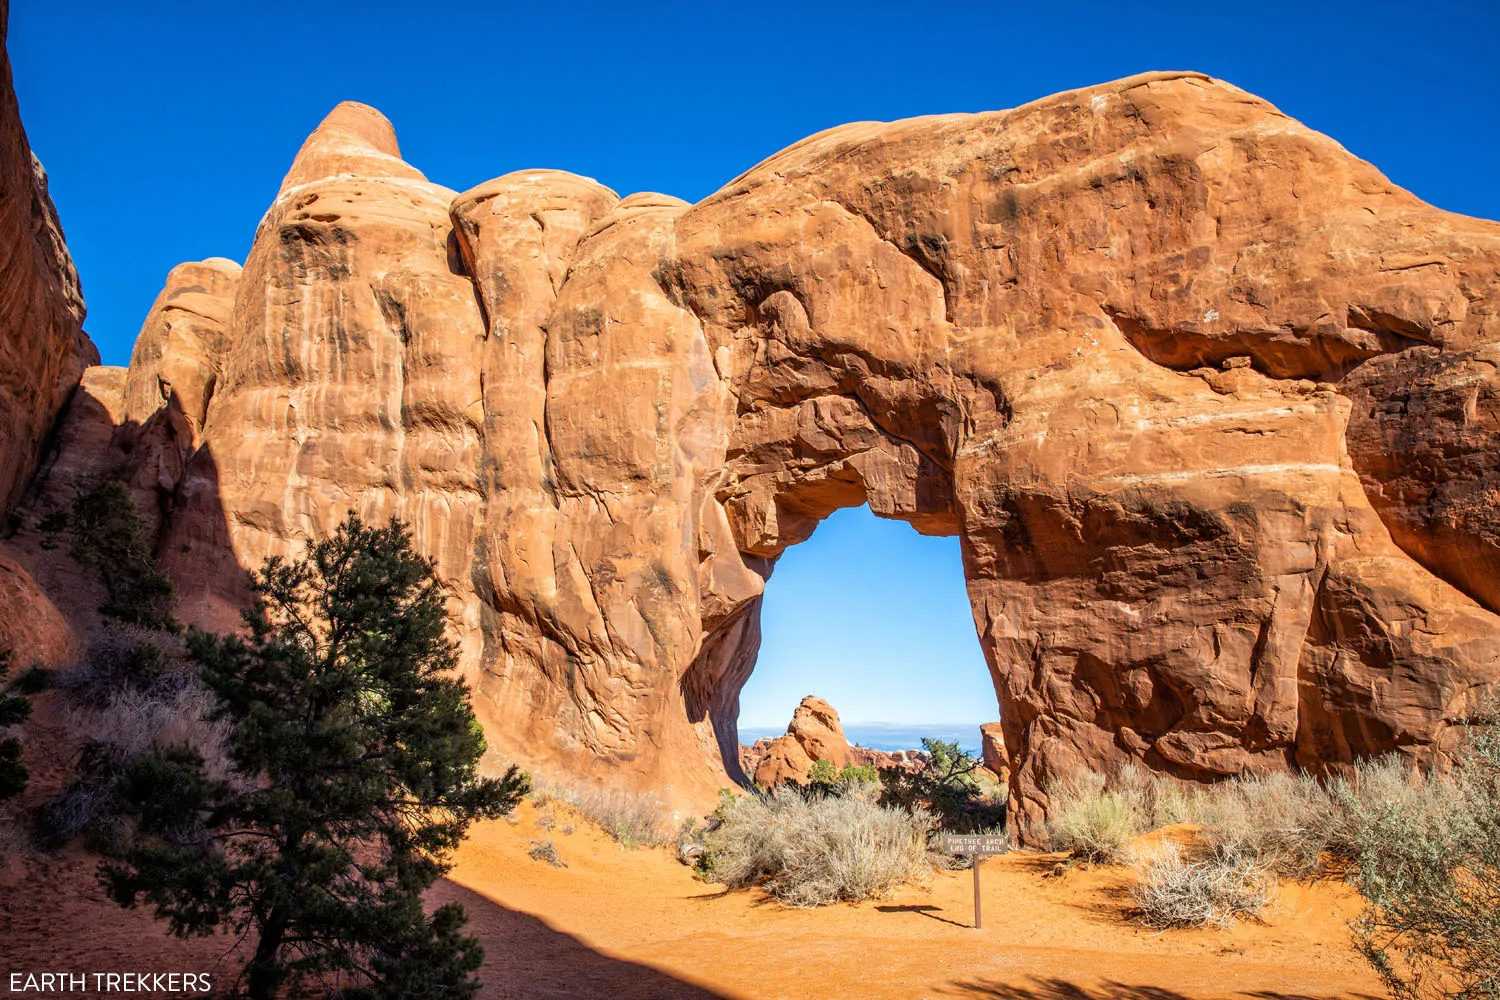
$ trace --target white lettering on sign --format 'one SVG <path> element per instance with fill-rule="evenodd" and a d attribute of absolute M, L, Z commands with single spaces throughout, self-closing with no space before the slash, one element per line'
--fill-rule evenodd
<path fill-rule="evenodd" d="M 951 854 L 972 856 L 1002 854 L 1008 853 L 1010 849 L 1008 837 L 1004 835 L 963 835 L 945 834 L 938 839 L 938 849 Z"/>

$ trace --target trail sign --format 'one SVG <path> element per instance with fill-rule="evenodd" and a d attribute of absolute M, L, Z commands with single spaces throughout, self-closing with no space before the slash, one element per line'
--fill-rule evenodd
<path fill-rule="evenodd" d="M 974 929 L 982 929 L 980 880 L 980 858 L 987 856 L 1008 853 L 1010 849 L 1008 836 L 991 834 L 971 835 L 944 834 L 938 838 L 937 847 L 946 853 L 971 857 L 974 886 Z"/>
<path fill-rule="evenodd" d="M 1008 853 L 1010 849 L 1008 836 L 1003 834 L 989 834 L 967 835 L 943 834 L 938 839 L 938 849 L 950 854 L 970 856 L 985 856 Z"/>

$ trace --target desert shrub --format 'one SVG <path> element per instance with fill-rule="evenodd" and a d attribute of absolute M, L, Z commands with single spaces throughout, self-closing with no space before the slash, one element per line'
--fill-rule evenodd
<path fill-rule="evenodd" d="M 831 786 L 837 780 L 838 770 L 831 760 L 820 758 L 813 762 L 809 775 L 809 783 Z"/>
<path fill-rule="evenodd" d="M 95 707 L 105 706 L 123 692 L 176 687 L 190 680 L 195 671 L 185 660 L 185 648 L 180 637 L 170 632 L 114 623 L 105 626 L 91 638 L 84 654 L 56 673 L 54 686 L 68 693 L 70 702 Z"/>
<path fill-rule="evenodd" d="M 550 839 L 528 841 L 528 855 L 534 860 L 542 861 L 555 867 L 567 867 Z"/>
<path fill-rule="evenodd" d="M 672 814 L 660 797 L 652 793 L 633 792 L 622 788 L 599 788 L 574 781 L 536 776 L 532 784 L 532 799 L 539 808 L 557 800 L 567 804 L 623 846 L 629 848 L 673 843 L 677 830 Z"/>
<path fill-rule="evenodd" d="M 19 672 L 9 686 L 9 692 L 16 695 L 32 696 L 50 689 L 54 684 L 56 672 L 35 661 L 31 666 Z"/>
<path fill-rule="evenodd" d="M 726 797 L 715 816 L 718 825 L 704 834 L 701 867 L 707 879 L 735 888 L 760 885 L 776 900 L 790 907 L 808 907 L 881 897 L 898 885 L 919 880 L 927 873 L 926 837 L 934 823 L 923 809 L 910 810 L 879 804 L 868 795 L 805 796 L 791 789 L 779 788 L 763 796 Z"/>
<path fill-rule="evenodd" d="M 1489 1000 L 1500 998 L 1500 719 L 1492 712 L 1481 719 L 1460 751 L 1451 777 L 1425 774 L 1385 798 L 1366 793 L 1349 799 L 1358 863 L 1351 879 L 1368 904 L 1355 925 L 1356 943 L 1398 1000 L 1437 997 Z"/>
<path fill-rule="evenodd" d="M 1119 863 L 1127 859 L 1132 839 L 1142 832 L 1141 803 L 1127 791 L 1109 789 L 1104 776 L 1083 772 L 1049 786 L 1048 793 L 1051 799 L 1051 813 L 1048 825 L 1048 834 L 1053 850 L 1068 851 L 1074 858 L 1093 863 Z"/>
<path fill-rule="evenodd" d="M 28 846 L 28 838 L 23 824 L 12 814 L 0 807 L 0 858 L 25 850 Z"/>
<path fill-rule="evenodd" d="M 22 760 L 22 747 L 18 738 L 4 735 L 6 728 L 21 723 L 29 717 L 31 710 L 31 703 L 28 697 L 12 693 L 10 689 L 0 686 L 0 801 L 16 796 L 25 788 L 29 774 Z M 5 681 L 11 655 L 10 650 L 0 650 L 0 685 Z"/>
<path fill-rule="evenodd" d="M 1198 792 L 1189 810 L 1191 819 L 1205 826 L 1203 837 L 1211 849 L 1227 857 L 1245 859 L 1280 875 L 1300 879 L 1319 871 L 1332 836 L 1341 822 L 1342 809 L 1326 787 L 1312 776 L 1277 773 L 1240 775 Z"/>
<path fill-rule="evenodd" d="M 1274 897 L 1276 880 L 1269 864 L 1251 855 L 1227 853 L 1216 848 L 1198 856 L 1185 856 L 1177 844 L 1168 842 L 1135 860 L 1137 880 L 1131 891 L 1145 924 L 1158 928 L 1178 927 L 1229 926 L 1240 918 L 1258 916 Z"/>
<path fill-rule="evenodd" d="M 215 781 L 235 778 L 226 751 L 227 724 L 212 717 L 217 702 L 186 658 L 178 635 L 115 624 L 95 634 L 83 656 L 57 674 L 54 684 L 68 695 L 67 717 L 70 729 L 83 740 L 75 766 L 76 778 L 41 805 L 36 817 L 41 841 L 55 847 L 80 835 L 101 850 L 121 850 L 126 832 L 114 808 L 113 785 L 140 756 L 187 746 L 201 757 L 206 771 Z"/>
<path fill-rule="evenodd" d="M 179 628 L 170 614 L 174 591 L 171 581 L 157 569 L 148 533 L 125 483 L 108 479 L 76 499 L 65 522 L 74 540 L 70 552 L 81 565 L 95 570 L 106 590 L 106 602 L 99 610 L 107 617 L 141 627 L 175 630 Z"/>
<path fill-rule="evenodd" d="M 925 755 L 922 765 L 915 771 L 897 767 L 879 769 L 880 804 L 910 810 L 920 809 L 930 812 L 938 826 L 949 832 L 963 833 L 1003 826 L 1005 818 L 1004 801 L 997 802 L 984 795 L 974 773 L 981 767 L 981 761 L 961 749 L 959 743 L 923 738 Z"/>

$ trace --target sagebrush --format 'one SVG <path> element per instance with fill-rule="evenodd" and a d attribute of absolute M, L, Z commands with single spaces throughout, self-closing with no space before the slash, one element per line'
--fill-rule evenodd
<path fill-rule="evenodd" d="M 922 881 L 930 871 L 925 841 L 934 821 L 925 810 L 880 805 L 869 795 L 808 796 L 783 786 L 761 796 L 726 797 L 715 815 L 715 826 L 703 834 L 700 866 L 706 878 L 736 888 L 758 885 L 779 902 L 789 907 L 807 907 L 882 897 L 899 885 Z"/>
<path fill-rule="evenodd" d="M 657 794 L 614 787 L 599 787 L 578 781 L 539 776 L 533 776 L 531 796 L 537 807 L 543 807 L 553 801 L 564 802 L 625 847 L 653 846 L 673 842 L 677 831 L 677 824 L 670 810 Z"/>
<path fill-rule="evenodd" d="M 1468 1000 L 1500 999 L 1500 718 L 1492 710 L 1483 716 L 1460 751 L 1451 776 L 1430 774 L 1397 793 L 1351 798 L 1357 864 L 1351 879 L 1368 904 L 1356 924 L 1356 943 L 1398 1000 L 1446 997 Z"/>
<path fill-rule="evenodd" d="M 1144 923 L 1156 928 L 1178 927 L 1229 926 L 1241 918 L 1259 916 L 1275 897 L 1276 879 L 1269 864 L 1254 857 L 1217 850 L 1186 855 L 1176 843 L 1166 842 L 1136 859 L 1137 880 L 1131 891 Z"/>

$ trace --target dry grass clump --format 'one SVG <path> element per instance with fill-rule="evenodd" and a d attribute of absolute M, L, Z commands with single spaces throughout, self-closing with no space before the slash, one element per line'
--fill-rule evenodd
<path fill-rule="evenodd" d="M 1048 832 L 1053 850 L 1068 851 L 1072 857 L 1092 863 L 1121 863 L 1127 859 L 1131 840 L 1142 832 L 1141 805 L 1128 789 L 1110 788 L 1104 776 L 1084 772 L 1048 788 L 1052 801 L 1052 815 L 1048 825 Z"/>
<path fill-rule="evenodd" d="M 919 881 L 930 871 L 925 840 L 934 823 L 926 812 L 879 805 L 869 795 L 807 796 L 783 786 L 765 795 L 726 799 L 716 815 L 718 825 L 704 834 L 701 867 L 707 879 L 735 888 L 759 885 L 785 906 L 802 908 L 882 897 L 898 885 Z"/>
<path fill-rule="evenodd" d="M 528 855 L 534 860 L 542 861 L 555 867 L 566 867 L 566 863 L 562 859 L 555 846 L 550 839 L 528 841 Z"/>
<path fill-rule="evenodd" d="M 624 847 L 654 846 L 674 842 L 676 827 L 671 812 L 655 793 L 639 793 L 617 788 L 598 788 L 580 783 L 533 776 L 532 800 L 540 808 L 554 801 L 564 802 L 596 825 Z"/>
<path fill-rule="evenodd" d="M 7 810 L 0 808 L 0 858 L 10 855 L 24 852 L 29 846 L 29 840 L 23 824 Z"/>
<path fill-rule="evenodd" d="M 1325 856 L 1345 816 L 1337 798 L 1312 776 L 1281 773 L 1240 776 L 1198 791 L 1192 798 L 1189 809 L 1190 821 L 1202 824 L 1205 844 L 1214 852 L 1226 858 L 1253 863 L 1278 875 L 1294 878 L 1311 876 L 1323 866 Z"/>
<path fill-rule="evenodd" d="M 67 712 L 70 728 L 82 739 L 77 778 L 42 805 L 38 817 L 43 842 L 61 844 L 84 832 L 105 846 L 116 843 L 124 831 L 110 810 L 113 783 L 131 762 L 150 752 L 186 745 L 203 757 L 206 775 L 215 780 L 234 780 L 234 773 L 227 752 L 228 725 L 210 718 L 215 700 L 183 658 L 180 640 L 174 635 L 123 626 L 108 627 L 92 640 L 84 656 L 57 674 L 56 685 L 69 695 Z"/>
<path fill-rule="evenodd" d="M 1241 918 L 1258 916 L 1275 896 L 1276 878 L 1269 864 L 1250 855 L 1238 855 L 1217 850 L 1195 857 L 1185 856 L 1177 844 L 1168 842 L 1135 860 L 1138 882 L 1131 888 L 1132 896 L 1140 908 L 1142 921 L 1151 927 L 1228 927 Z"/>

